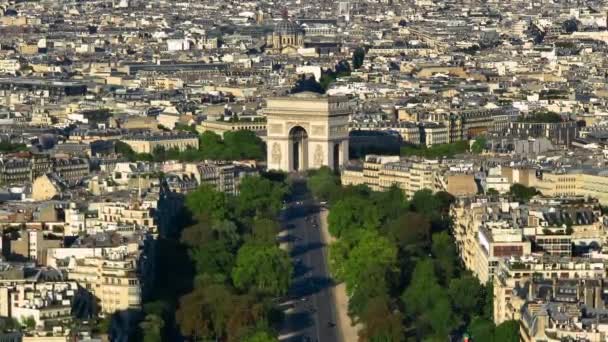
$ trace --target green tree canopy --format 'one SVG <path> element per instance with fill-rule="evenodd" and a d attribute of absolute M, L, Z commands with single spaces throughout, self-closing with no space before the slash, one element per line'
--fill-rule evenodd
<path fill-rule="evenodd" d="M 539 192 L 533 187 L 527 187 L 524 185 L 517 183 L 511 186 L 509 193 L 513 198 L 515 200 L 521 203 L 525 203 L 529 202 L 531 198 L 535 196 Z"/>
<path fill-rule="evenodd" d="M 255 241 L 263 243 L 270 244 L 274 243 L 278 234 L 280 230 L 279 224 L 274 220 L 266 218 L 255 218 L 253 221 L 251 231 L 251 236 Z"/>
<path fill-rule="evenodd" d="M 388 299 L 384 297 L 376 297 L 370 299 L 361 319 L 365 322 L 362 330 L 358 333 L 362 341 L 377 342 L 400 342 L 405 340 L 404 331 L 402 324 L 403 317 L 400 313 L 392 310 L 388 303 Z"/>
<path fill-rule="evenodd" d="M 362 47 L 357 47 L 353 53 L 352 60 L 352 65 L 354 69 L 359 69 L 363 64 L 365 57 L 365 49 Z"/>
<path fill-rule="evenodd" d="M 243 341 L 248 342 L 278 342 L 278 339 L 270 333 L 266 331 L 256 331 L 250 336 L 248 337 Z"/>
<path fill-rule="evenodd" d="M 276 217 L 282 206 L 282 201 L 287 193 L 287 187 L 283 184 L 271 181 L 259 176 L 247 176 L 240 182 L 239 189 L 240 193 L 237 199 L 237 214 L 240 216 L 253 216 Z"/>
<path fill-rule="evenodd" d="M 262 160 L 265 158 L 265 149 L 263 141 L 252 131 L 248 130 L 239 130 L 237 131 L 232 131 L 224 133 L 223 140 L 226 151 L 227 157 L 226 159 L 233 160 L 249 159 Z"/>
<path fill-rule="evenodd" d="M 542 123 L 558 123 L 563 121 L 561 115 L 554 112 L 546 111 L 537 111 L 525 116 L 520 116 L 517 120 L 521 122 Z"/>
<path fill-rule="evenodd" d="M 437 273 L 441 276 L 442 283 L 447 284 L 451 278 L 455 276 L 457 265 L 458 255 L 455 243 L 452 237 L 445 231 L 433 234 L 432 239 L 432 254 L 434 258 Z"/>
<path fill-rule="evenodd" d="M 223 159 L 224 155 L 223 148 L 223 144 L 222 137 L 214 132 L 210 131 L 205 131 L 200 135 L 199 140 L 199 148 L 202 153 L 203 158 L 208 159 Z"/>
<path fill-rule="evenodd" d="M 340 267 L 343 271 L 339 278 L 344 280 L 347 288 L 347 292 L 351 294 L 364 282 L 369 282 L 376 285 L 385 283 L 389 273 L 396 272 L 397 250 L 395 246 L 386 238 L 380 235 L 375 231 L 364 232 L 364 238 L 360 239 L 350 252 L 343 267 Z"/>
<path fill-rule="evenodd" d="M 227 197 L 225 193 L 216 191 L 214 187 L 206 184 L 202 185 L 196 190 L 188 194 L 186 198 L 186 206 L 195 216 L 202 216 L 206 215 L 215 220 L 222 220 L 230 217 L 230 210 Z"/>
<path fill-rule="evenodd" d="M 424 189 L 414 193 L 414 195 L 411 201 L 411 205 L 415 211 L 427 217 L 433 217 L 439 214 L 442 207 L 441 201 L 436 197 L 434 195 L 432 191 L 428 189 Z"/>
<path fill-rule="evenodd" d="M 430 247 L 431 239 L 431 224 L 428 218 L 419 213 L 413 212 L 405 212 L 396 219 L 389 222 L 384 228 L 391 238 L 395 240 L 399 247 L 403 250 L 413 255 L 422 255 Z"/>
<path fill-rule="evenodd" d="M 180 326 L 180 330 L 183 335 L 192 337 L 196 340 L 215 339 L 231 341 L 242 341 L 245 334 L 249 331 L 258 323 L 265 319 L 263 305 L 256 302 L 255 298 L 248 295 L 235 295 L 227 287 L 222 284 L 202 282 L 192 292 L 180 298 L 179 307 L 176 313 L 176 319 Z"/>
<path fill-rule="evenodd" d="M 471 147 L 471 152 L 475 153 L 476 154 L 480 154 L 485 150 L 487 142 L 487 140 L 485 137 L 481 136 L 476 138 L 475 139 L 475 140 Z"/>
<path fill-rule="evenodd" d="M 143 322 L 140 323 L 140 327 L 143 333 L 143 342 L 162 342 L 162 330 L 164 326 L 164 320 L 160 316 L 153 314 L 147 314 Z"/>
<path fill-rule="evenodd" d="M 262 244 L 251 242 L 246 242 L 239 250 L 237 255 L 236 264 L 232 271 L 232 278 L 236 287 L 242 290 L 247 290 L 251 289 L 257 292 L 274 296 L 282 295 L 286 293 L 291 283 L 293 270 L 293 267 L 288 254 L 275 245 Z"/>
<path fill-rule="evenodd" d="M 214 240 L 197 247 L 191 249 L 189 254 L 195 265 L 197 275 L 206 275 L 214 279 L 219 282 L 223 282 L 231 276 L 228 273 L 233 267 L 235 263 L 235 257 L 226 240 Z"/>
<path fill-rule="evenodd" d="M 340 181 L 338 176 L 329 168 L 324 166 L 317 170 L 311 171 L 307 180 L 307 184 L 313 195 L 318 199 L 324 201 L 328 201 L 334 193 L 340 191 Z"/>
<path fill-rule="evenodd" d="M 373 192 L 371 195 L 371 201 L 378 209 L 381 221 L 385 222 L 389 220 L 397 218 L 408 210 L 409 204 L 405 197 L 404 193 L 401 189 L 394 185 L 387 190 L 380 192 Z"/>
<path fill-rule="evenodd" d="M 454 310 L 464 321 L 468 321 L 471 316 L 475 316 L 477 314 L 483 314 L 483 307 L 484 295 L 483 288 L 477 279 L 469 274 L 466 274 L 461 277 L 450 280 L 448 291 Z"/>
<path fill-rule="evenodd" d="M 309 92 L 313 92 L 321 94 L 325 94 L 325 88 L 313 77 L 309 77 L 303 74 L 297 81 L 294 87 L 291 91 L 292 93 Z"/>
<path fill-rule="evenodd" d="M 237 160 L 248 159 L 263 160 L 265 157 L 265 149 L 263 141 L 253 132 L 249 130 L 239 130 L 224 133 L 223 137 L 211 131 L 207 131 L 201 134 L 199 140 L 199 146 L 200 154 L 189 152 L 199 159 L 218 160 Z"/>
<path fill-rule="evenodd" d="M 348 231 L 358 229 L 377 229 L 380 224 L 380 217 L 377 208 L 364 199 L 359 197 L 340 199 L 332 208 L 328 216 L 329 231 L 334 237 L 339 237 Z"/>
<path fill-rule="evenodd" d="M 380 235 L 377 231 L 360 229 L 350 232 L 330 245 L 330 266 L 335 278 L 345 282 L 349 299 L 349 312 L 353 318 L 360 316 L 365 310 L 370 299 L 379 296 L 385 296 L 389 286 L 389 280 L 395 277 L 398 273 L 397 262 L 397 249 L 390 240 Z"/>
<path fill-rule="evenodd" d="M 415 320 L 417 332 L 418 336 L 432 336 L 445 338 L 454 327 L 456 323 L 450 303 L 447 291 L 440 286 L 436 277 L 434 268 L 433 261 L 429 259 L 423 259 L 417 262 L 409 285 L 403 294 L 401 298 L 408 315 Z"/>
<path fill-rule="evenodd" d="M 471 322 L 468 327 L 468 332 L 474 341 L 494 342 L 495 326 L 493 322 L 484 318 L 479 317 L 475 317 Z"/>
<path fill-rule="evenodd" d="M 519 342 L 519 322 L 516 320 L 510 320 L 504 322 L 500 324 L 496 327 L 495 332 L 494 342 Z"/>
<path fill-rule="evenodd" d="M 7 153 L 12 153 L 16 152 L 27 151 L 28 149 L 26 145 L 25 144 L 17 143 L 4 142 L 0 142 L 0 152 Z"/>

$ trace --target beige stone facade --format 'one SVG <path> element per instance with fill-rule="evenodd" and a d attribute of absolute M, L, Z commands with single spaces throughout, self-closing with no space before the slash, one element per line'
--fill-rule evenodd
<path fill-rule="evenodd" d="M 49 248 L 57 248 L 62 246 L 64 240 L 56 238 L 50 238 L 43 231 L 32 229 L 20 231 L 20 238 L 10 241 L 10 254 L 14 256 L 19 256 L 29 260 L 34 260 L 41 264 L 46 264 L 46 253 Z"/>
<path fill-rule="evenodd" d="M 268 99 L 265 112 L 267 116 L 267 137 L 268 169 L 290 172 L 299 171 L 327 166 L 335 170 L 340 169 L 348 160 L 348 119 L 351 109 L 347 98 L 339 96 L 325 96 L 313 93 L 304 92 L 286 97 Z"/>
<path fill-rule="evenodd" d="M 486 283 L 492 279 L 498 261 L 504 258 L 525 256 L 531 254 L 531 242 L 525 240 L 522 229 L 509 225 L 507 221 L 486 222 L 489 213 L 498 212 L 508 213 L 509 211 L 517 208 L 517 204 L 505 202 L 488 204 L 484 202 L 461 200 L 451 207 L 451 215 L 454 221 L 453 232 L 461 259 L 465 266 L 469 270 L 478 278 L 481 283 Z"/>
<path fill-rule="evenodd" d="M 249 121 L 243 120 L 241 121 L 232 122 L 230 121 L 204 121 L 199 125 L 196 126 L 196 130 L 200 133 L 210 131 L 223 136 L 224 133 L 232 131 L 248 130 L 253 131 L 262 131 L 267 129 L 266 121 Z"/>
<path fill-rule="evenodd" d="M 541 177 L 536 177 L 536 169 L 526 168 L 516 168 L 502 167 L 502 174 L 509 179 L 510 184 L 519 183 L 528 186 L 532 186 L 539 190 L 543 195 L 551 197 L 567 197 L 580 196 L 592 198 L 597 198 L 602 205 L 608 205 L 608 172 L 598 169 L 591 169 L 587 170 L 579 169 L 573 169 L 565 171 L 555 172 L 543 172 Z"/>
<path fill-rule="evenodd" d="M 343 185 L 366 185 L 375 191 L 383 191 L 388 189 L 392 186 L 396 186 L 404 191 L 406 197 L 412 197 L 416 191 L 428 189 L 434 192 L 443 189 L 439 180 L 440 174 L 440 163 L 436 160 L 414 159 L 401 160 L 399 156 L 385 156 L 367 155 L 362 169 L 345 169 L 342 173 L 341 180 Z"/>
<path fill-rule="evenodd" d="M 127 258 L 119 260 L 112 260 L 104 258 L 87 258 L 78 261 L 76 265 L 72 270 L 68 271 L 68 279 L 74 280 L 92 292 L 96 297 L 100 299 L 101 310 L 105 313 L 113 313 L 118 310 L 137 309 L 141 307 L 141 290 L 139 281 L 135 272 L 136 268 L 136 261 L 132 258 Z"/>
<path fill-rule="evenodd" d="M 32 185 L 32 199 L 35 201 L 44 201 L 49 200 L 59 195 L 61 191 L 57 185 L 46 175 L 41 176 L 36 178 Z"/>
<path fill-rule="evenodd" d="M 136 153 L 152 153 L 157 148 L 161 147 L 167 150 L 175 148 L 181 151 L 191 148 L 197 149 L 199 145 L 198 137 L 193 135 L 175 135 L 154 134 L 150 135 L 145 135 L 126 137 L 123 141 L 129 145 Z"/>

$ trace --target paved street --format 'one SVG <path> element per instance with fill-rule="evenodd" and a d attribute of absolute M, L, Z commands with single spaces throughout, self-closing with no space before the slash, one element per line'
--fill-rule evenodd
<path fill-rule="evenodd" d="M 330 277 L 325 257 L 327 250 L 323 244 L 320 230 L 318 210 L 303 185 L 297 185 L 295 193 L 285 212 L 284 219 L 284 231 L 281 235 L 282 242 L 289 242 L 295 271 L 293 285 L 290 292 L 281 305 L 285 313 L 285 322 L 280 332 L 280 340 L 291 342 L 302 341 L 339 342 L 331 289 L 333 283 Z"/>

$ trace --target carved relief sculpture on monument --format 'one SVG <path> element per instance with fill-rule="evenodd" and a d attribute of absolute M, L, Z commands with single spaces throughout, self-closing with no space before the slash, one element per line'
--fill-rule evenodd
<path fill-rule="evenodd" d="M 317 144 L 315 149 L 314 156 L 314 166 L 316 167 L 320 167 L 322 166 L 324 157 L 323 152 L 322 146 L 321 144 Z"/>

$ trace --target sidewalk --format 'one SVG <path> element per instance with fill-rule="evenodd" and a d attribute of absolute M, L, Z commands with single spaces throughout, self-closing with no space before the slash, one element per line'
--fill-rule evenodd
<path fill-rule="evenodd" d="M 353 342 L 358 341 L 358 332 L 360 328 L 360 325 L 352 326 L 350 318 L 348 315 L 348 297 L 346 292 L 345 283 L 341 283 L 332 288 L 333 299 L 336 310 L 337 325 L 340 331 L 339 338 L 342 342 Z M 327 245 L 325 257 L 328 261 L 329 245 L 336 240 L 328 233 L 327 219 L 328 211 L 325 210 L 320 212 L 320 227 L 322 231 L 322 235 L 323 243 Z"/>

